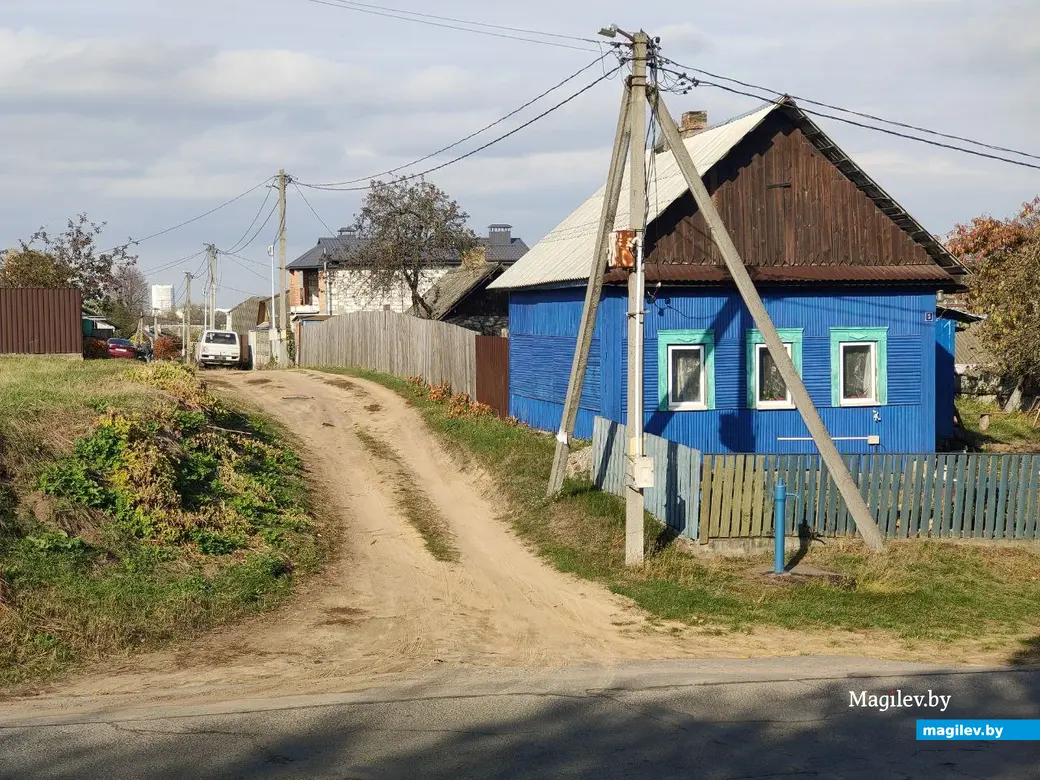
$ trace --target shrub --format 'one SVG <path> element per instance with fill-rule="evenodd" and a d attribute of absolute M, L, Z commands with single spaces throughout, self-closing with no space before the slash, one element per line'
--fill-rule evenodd
<path fill-rule="evenodd" d="M 97 359 L 107 357 L 107 343 L 103 340 L 95 338 L 88 338 L 84 340 L 83 355 L 85 359 Z"/>
<path fill-rule="evenodd" d="M 175 342 L 173 338 L 166 336 L 162 336 L 154 340 L 153 349 L 153 358 L 156 360 L 173 360 L 179 358 L 180 354 L 180 345 Z"/>

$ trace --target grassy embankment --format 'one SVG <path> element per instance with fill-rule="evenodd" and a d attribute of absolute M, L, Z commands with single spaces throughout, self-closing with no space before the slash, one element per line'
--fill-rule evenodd
<path fill-rule="evenodd" d="M 81 661 L 160 646 L 279 603 L 290 591 L 295 576 L 317 568 L 324 553 L 309 511 L 298 460 L 270 423 L 217 401 L 193 373 L 175 364 L 137 365 L 124 361 L 78 361 L 4 358 L 0 363 L 0 684 L 46 677 Z"/>
<path fill-rule="evenodd" d="M 979 450 L 997 452 L 1008 451 L 1040 453 L 1040 427 L 1034 424 L 1035 413 L 1021 412 L 1004 413 L 997 404 L 988 404 L 964 398 L 958 398 L 956 408 L 968 438 Z M 981 430 L 980 420 L 983 414 L 989 414 L 990 424 L 986 431 Z"/>
<path fill-rule="evenodd" d="M 481 464 L 496 480 L 510 507 L 508 518 L 518 533 L 557 568 L 603 584 L 631 598 L 653 615 L 701 626 L 709 632 L 745 631 L 761 624 L 797 629 L 883 630 L 911 644 L 915 639 L 948 642 L 973 639 L 977 648 L 1007 651 L 1009 659 L 1034 660 L 1040 645 L 1026 641 L 1040 632 L 1040 551 L 1035 547 L 989 547 L 951 543 L 911 541 L 889 543 L 887 556 L 871 556 L 858 543 L 831 541 L 810 551 L 805 562 L 847 576 L 855 585 L 833 585 L 822 581 L 785 586 L 749 572 L 769 559 L 708 561 L 696 558 L 668 537 L 662 526 L 648 517 L 645 530 L 650 552 L 645 566 L 634 571 L 624 568 L 624 506 L 619 499 L 591 488 L 591 484 L 569 481 L 563 498 L 552 503 L 543 500 L 554 448 L 554 438 L 484 415 L 458 416 L 447 403 L 431 401 L 428 393 L 409 382 L 378 373 L 351 369 L 325 369 L 376 381 L 404 395 L 451 448 Z"/>

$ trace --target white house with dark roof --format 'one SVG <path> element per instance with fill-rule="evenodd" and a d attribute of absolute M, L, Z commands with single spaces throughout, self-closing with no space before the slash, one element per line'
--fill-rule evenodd
<path fill-rule="evenodd" d="M 411 293 L 403 281 L 392 294 L 381 296 L 368 295 L 358 283 L 360 271 L 345 266 L 344 260 L 364 242 L 349 229 L 343 228 L 337 236 L 319 238 L 317 244 L 288 265 L 290 313 L 294 320 L 323 318 L 356 311 L 377 310 L 408 312 L 412 306 Z M 484 261 L 493 268 L 506 269 L 525 254 L 528 248 L 522 239 L 512 236 L 512 225 L 498 223 L 489 226 L 488 236 L 478 238 Z M 447 259 L 426 269 L 420 291 L 425 297 L 449 272 L 464 272 L 462 257 Z M 459 285 L 451 282 L 451 295 L 455 294 Z M 468 279 L 471 269 L 463 273 Z"/>

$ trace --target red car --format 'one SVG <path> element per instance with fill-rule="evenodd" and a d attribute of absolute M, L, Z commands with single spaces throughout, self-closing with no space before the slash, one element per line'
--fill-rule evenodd
<path fill-rule="evenodd" d="M 136 360 L 138 356 L 136 348 L 131 341 L 125 339 L 113 338 L 107 340 L 107 356 L 110 358 L 124 358 Z"/>

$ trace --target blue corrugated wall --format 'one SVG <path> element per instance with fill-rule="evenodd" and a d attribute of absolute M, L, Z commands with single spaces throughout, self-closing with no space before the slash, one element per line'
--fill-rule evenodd
<path fill-rule="evenodd" d="M 956 323 L 953 319 L 939 318 L 936 323 L 936 435 L 939 440 L 953 438 L 955 430 L 954 422 L 955 404 L 955 362 L 954 358 Z"/>
<path fill-rule="evenodd" d="M 880 435 L 881 447 L 868 446 L 865 441 L 838 441 L 843 452 L 918 452 L 934 450 L 936 442 L 936 347 L 935 292 L 887 288 L 831 289 L 806 287 L 762 290 L 767 310 L 778 328 L 803 328 L 803 380 L 833 437 Z M 745 332 L 755 326 L 737 293 L 717 288 L 662 288 L 653 292 L 646 319 L 645 430 L 706 452 L 815 452 L 813 442 L 778 441 L 779 437 L 808 437 L 808 433 L 796 410 L 757 411 L 746 408 Z M 510 412 L 532 427 L 552 431 L 558 428 L 583 300 L 584 288 L 514 291 L 510 299 Z M 656 409 L 658 390 L 657 341 L 658 330 L 713 329 L 715 340 L 715 410 L 665 413 Z M 626 372 L 625 294 L 622 288 L 608 288 L 604 293 L 575 435 L 589 438 L 594 414 L 625 423 Z M 830 327 L 888 327 L 888 404 L 879 407 L 839 408 L 831 407 Z"/>

